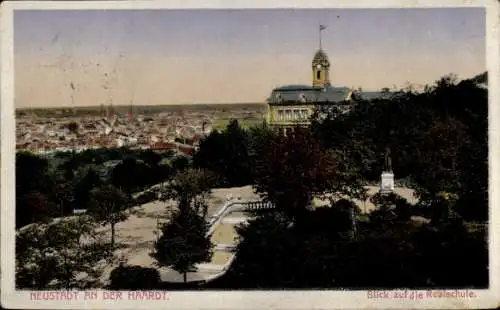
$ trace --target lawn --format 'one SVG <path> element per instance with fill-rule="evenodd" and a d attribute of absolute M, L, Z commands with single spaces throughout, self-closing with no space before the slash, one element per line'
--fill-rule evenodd
<path fill-rule="evenodd" d="M 262 118 L 254 118 L 252 119 L 238 119 L 238 122 L 242 128 L 247 129 L 253 126 L 261 124 L 266 119 Z M 214 130 L 224 130 L 227 126 L 229 123 L 230 119 L 222 118 L 220 119 L 216 119 L 212 125 Z"/>

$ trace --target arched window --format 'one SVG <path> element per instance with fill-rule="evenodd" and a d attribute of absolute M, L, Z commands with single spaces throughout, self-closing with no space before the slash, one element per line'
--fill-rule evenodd
<path fill-rule="evenodd" d="M 320 79 L 321 77 L 321 72 L 319 69 L 317 72 L 317 79 Z"/>

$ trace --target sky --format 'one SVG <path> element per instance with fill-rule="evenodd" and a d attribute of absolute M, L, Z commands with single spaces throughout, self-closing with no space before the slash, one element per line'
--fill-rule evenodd
<path fill-rule="evenodd" d="M 86 106 L 108 104 L 111 100 L 114 105 L 143 105 L 197 103 L 251 103 L 264 102 L 274 87 L 290 84 L 312 84 L 311 61 L 319 46 L 319 24 L 327 25 L 327 29 L 322 32 L 322 44 L 331 61 L 330 78 L 332 85 L 377 90 L 384 87 L 403 86 L 407 83 L 430 84 L 446 74 L 455 73 L 460 78 L 468 78 L 486 70 L 485 13 L 483 8 L 415 8 L 411 9 L 324 9 L 166 10 L 93 10 L 14 11 L 15 107 Z"/>

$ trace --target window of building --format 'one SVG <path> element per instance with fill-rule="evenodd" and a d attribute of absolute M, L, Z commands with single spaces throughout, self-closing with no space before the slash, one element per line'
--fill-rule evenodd
<path fill-rule="evenodd" d="M 317 72 L 317 79 L 320 79 L 321 77 L 321 72 L 319 69 Z"/>

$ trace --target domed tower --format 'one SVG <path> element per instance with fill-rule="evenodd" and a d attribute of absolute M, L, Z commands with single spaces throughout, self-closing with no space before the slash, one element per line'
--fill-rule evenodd
<path fill-rule="evenodd" d="M 312 65 L 313 81 L 312 86 L 318 88 L 324 88 L 325 86 L 330 84 L 329 75 L 330 61 L 329 63 L 328 57 L 324 51 L 320 48 L 316 53 L 313 58 Z"/>

